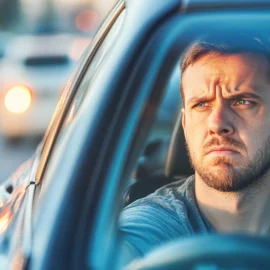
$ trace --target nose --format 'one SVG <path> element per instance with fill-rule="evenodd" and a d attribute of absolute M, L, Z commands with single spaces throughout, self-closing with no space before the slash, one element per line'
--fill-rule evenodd
<path fill-rule="evenodd" d="M 215 104 L 217 105 L 213 106 L 210 114 L 208 120 L 208 129 L 210 134 L 213 135 L 215 134 L 224 136 L 228 136 L 232 134 L 233 134 L 234 130 L 232 122 L 232 116 L 230 112 L 230 108 L 226 108 L 226 105 L 222 104 Z"/>

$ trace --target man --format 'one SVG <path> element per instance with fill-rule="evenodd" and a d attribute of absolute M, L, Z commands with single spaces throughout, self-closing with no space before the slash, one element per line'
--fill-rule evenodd
<path fill-rule="evenodd" d="M 259 39 L 241 35 L 237 37 L 226 37 L 227 41 L 217 38 L 197 42 L 190 47 L 183 56 L 181 64 L 181 90 L 183 102 L 182 122 L 191 163 L 196 173 L 184 181 L 177 182 L 164 187 L 145 198 L 138 200 L 123 210 L 120 221 L 120 225 L 125 242 L 125 252 L 130 259 L 139 256 L 143 256 L 150 251 L 172 240 L 198 234 L 206 234 L 212 232 L 240 232 L 263 235 L 270 233 L 270 170 L 270 64 L 268 47 Z"/>

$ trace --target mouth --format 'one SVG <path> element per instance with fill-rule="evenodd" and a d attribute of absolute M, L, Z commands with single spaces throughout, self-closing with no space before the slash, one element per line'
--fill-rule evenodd
<path fill-rule="evenodd" d="M 218 147 L 213 147 L 207 150 L 206 155 L 224 156 L 230 156 L 234 155 L 239 154 L 239 150 L 238 152 L 235 148 L 220 146 Z"/>

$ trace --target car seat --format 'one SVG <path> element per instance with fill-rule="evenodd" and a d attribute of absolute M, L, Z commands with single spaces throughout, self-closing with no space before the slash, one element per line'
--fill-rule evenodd
<path fill-rule="evenodd" d="M 135 175 L 135 182 L 127 190 L 123 198 L 123 205 L 124 207 L 136 200 L 144 197 L 152 193 L 159 188 L 170 183 L 194 174 L 194 171 L 191 166 L 189 160 L 186 148 L 185 139 L 182 124 L 182 117 L 180 113 L 176 122 L 171 138 L 167 137 L 161 138 L 151 142 L 147 146 L 141 158 L 139 159 Z"/>
<path fill-rule="evenodd" d="M 183 129 L 182 124 L 182 115 L 181 112 L 178 116 L 173 132 L 170 143 L 167 155 L 166 164 L 166 169 L 165 174 L 170 180 L 170 182 L 173 182 L 184 177 L 187 177 L 194 174 L 194 170 L 190 164 L 186 146 L 186 143 Z"/>
<path fill-rule="evenodd" d="M 144 151 L 142 156 L 139 158 L 135 172 L 135 182 L 129 187 L 124 196 L 123 201 L 123 205 L 125 206 L 138 199 L 146 196 L 154 191 L 160 187 L 169 183 L 168 179 L 165 175 L 166 158 L 169 146 L 170 139 L 168 136 L 161 138 L 157 138 L 149 142 Z"/>

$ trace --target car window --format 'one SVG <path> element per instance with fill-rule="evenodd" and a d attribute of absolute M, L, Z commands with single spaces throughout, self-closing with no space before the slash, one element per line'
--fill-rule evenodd
<path fill-rule="evenodd" d="M 123 11 L 116 21 L 113 26 L 110 30 L 95 56 L 90 65 L 85 76 L 80 85 L 76 95 L 72 103 L 64 121 L 62 128 L 60 132 L 58 140 L 64 135 L 71 123 L 74 119 L 83 102 L 84 98 L 88 91 L 91 91 L 91 87 L 95 79 L 96 74 L 99 72 L 100 66 L 110 51 L 111 47 L 113 46 L 114 42 L 118 35 L 122 25 L 124 17 L 125 12 Z"/>
<path fill-rule="evenodd" d="M 92 84 L 94 83 L 96 75 L 100 69 L 101 63 L 105 60 L 107 55 L 110 51 L 113 45 L 115 40 L 119 34 L 122 26 L 125 15 L 125 10 L 123 10 L 116 20 L 111 28 L 107 34 L 103 42 L 100 46 L 94 57 L 91 61 L 91 63 L 86 72 L 71 103 L 62 123 L 62 125 L 54 146 L 52 150 L 52 153 L 49 158 L 50 161 L 53 157 L 56 149 L 58 145 L 62 140 L 62 139 L 69 129 L 72 123 L 76 117 L 79 110 L 83 102 L 85 96 L 88 92 L 92 90 Z"/>
<path fill-rule="evenodd" d="M 63 135 L 76 115 L 82 103 L 87 92 L 91 91 L 91 87 L 95 79 L 95 75 L 99 72 L 100 66 L 103 60 L 105 59 L 114 43 L 115 38 L 116 39 L 123 22 L 125 12 L 122 12 L 115 23 L 103 42 L 91 63 L 79 88 L 77 94 L 74 99 L 72 104 L 71 104 L 69 112 L 68 112 L 64 122 L 60 133 L 60 137 Z"/>
<path fill-rule="evenodd" d="M 214 30 L 201 34 L 200 32 L 195 34 L 193 39 L 190 39 L 189 43 L 190 48 L 194 48 L 191 45 L 200 41 L 205 47 L 206 41 L 213 46 L 214 42 L 220 46 L 224 51 L 218 56 L 213 54 L 208 58 L 209 63 L 205 58 L 193 58 L 200 63 L 200 72 L 195 68 L 199 67 L 197 66 L 192 69 L 186 69 L 185 80 L 182 78 L 182 82 L 185 81 L 185 89 L 185 96 L 183 96 L 185 107 L 185 123 L 185 135 L 188 140 L 188 147 L 192 147 L 193 152 L 191 152 L 190 160 L 194 162 L 196 166 L 197 172 L 200 168 L 198 164 L 195 163 L 199 150 L 197 149 L 204 146 L 197 146 L 200 144 L 197 139 L 207 135 L 203 134 L 219 135 L 219 141 L 212 140 L 211 143 L 205 144 L 204 149 L 206 149 L 210 152 L 205 151 L 205 157 L 213 150 L 208 150 L 216 144 L 218 151 L 212 155 L 214 155 L 213 160 L 209 161 L 206 157 L 207 162 L 205 162 L 204 181 L 210 186 L 216 190 L 223 192 L 228 192 L 235 191 L 242 186 L 236 184 L 237 188 L 233 187 L 231 190 L 230 182 L 226 182 L 229 176 L 232 177 L 229 173 L 225 175 L 224 171 L 229 172 L 230 167 L 225 168 L 221 166 L 222 170 L 218 171 L 218 165 L 228 162 L 229 165 L 232 164 L 237 167 L 237 162 L 233 159 L 226 159 L 226 154 L 233 156 L 235 154 L 233 150 L 237 149 L 238 150 L 244 148 L 242 141 L 235 135 L 237 131 L 241 134 L 244 142 L 245 139 L 242 132 L 247 132 L 249 127 L 257 122 L 260 116 L 254 112 L 258 112 L 262 103 L 254 98 L 254 100 L 250 97 L 254 95 L 246 95 L 241 96 L 236 94 L 231 96 L 224 94 L 226 102 L 222 110 L 223 114 L 215 115 L 214 113 L 214 118 L 207 118 L 211 113 L 214 106 L 218 103 L 214 103 L 207 95 L 203 96 L 205 90 L 206 80 L 210 84 L 205 78 L 214 78 L 212 81 L 223 86 L 222 90 L 226 93 L 226 89 L 230 93 L 233 91 L 245 91 L 242 89 L 247 89 L 251 92 L 256 90 L 254 86 L 248 87 L 249 83 L 254 79 L 253 83 L 256 81 L 260 74 L 264 74 L 262 80 L 265 81 L 269 77 L 264 75 L 267 73 L 261 69 L 259 73 L 256 69 L 251 70 L 257 65 L 253 64 L 257 61 L 262 64 L 262 59 L 257 56 L 250 56 L 247 52 L 257 54 L 264 52 L 269 54 L 269 29 L 250 29 L 246 28 L 246 23 L 242 25 L 238 24 L 237 34 L 233 31 L 229 30 L 223 32 L 221 37 L 219 31 L 215 32 Z M 166 236 L 173 235 L 171 228 L 174 221 L 167 223 L 168 218 L 168 214 L 172 208 L 176 212 L 174 208 L 177 200 L 173 201 L 171 209 L 168 208 L 169 203 L 168 202 L 172 200 L 171 194 L 174 194 L 173 183 L 171 186 L 164 188 L 153 195 L 134 204 L 124 210 L 127 223 L 132 224 L 126 232 L 129 234 L 136 245 L 134 245 L 134 250 L 138 248 L 138 250 L 145 245 L 146 247 L 153 235 L 153 242 L 160 243 L 161 234 L 157 235 L 157 227 L 160 226 L 160 232 L 166 231 Z M 149 186 L 152 185 L 153 189 L 149 193 L 149 194 L 155 191 L 156 189 L 175 180 L 174 178 L 169 179 L 170 182 L 164 183 L 165 181 L 158 187 L 157 182 L 159 181 L 158 174 L 154 174 L 158 163 L 159 162 L 158 151 L 159 144 L 155 143 L 148 148 L 143 158 L 139 162 L 139 171 L 136 176 L 141 178 L 137 182 L 137 186 L 133 184 L 133 189 L 127 194 L 127 198 L 130 200 L 131 196 L 134 196 L 134 201 L 140 198 L 144 198 L 147 194 L 147 190 L 150 190 Z M 186 154 L 190 151 L 187 147 L 181 124 L 178 129 L 178 136 L 174 142 L 175 152 L 173 153 L 174 159 L 172 174 L 167 176 L 181 176 L 176 180 L 180 180 L 176 186 L 180 191 L 180 185 L 185 181 L 186 185 L 193 182 L 192 178 L 185 177 L 193 174 L 192 172 L 185 173 L 193 169 Z M 177 44 L 179 48 L 182 44 L 184 48 L 178 57 L 182 59 L 181 68 L 183 73 L 184 60 L 192 66 L 188 60 L 191 59 L 184 58 L 187 51 L 184 42 L 185 38 L 182 38 Z M 213 232 L 216 227 L 212 226 L 211 218 L 209 224 L 207 218 L 206 220 L 202 219 L 202 226 L 200 230 L 204 229 L 208 232 Z M 225 144 L 236 147 L 229 153 L 224 153 L 218 148 L 219 144 Z M 161 197 L 165 199 L 159 203 L 164 209 L 164 220 L 161 218 L 159 206 L 155 206 Z M 228 47 L 221 47 L 221 41 L 225 43 L 227 41 L 230 46 L 231 59 L 226 55 Z M 254 138 L 257 136 L 262 137 L 264 132 L 258 132 L 254 130 L 253 134 L 248 134 L 246 138 Z M 241 180 L 246 184 L 246 179 L 248 179 L 248 174 L 251 175 L 251 171 L 248 170 L 248 166 L 246 166 L 246 175 Z M 262 156 L 257 160 L 255 157 L 254 167 L 251 168 L 253 171 L 256 163 L 259 163 L 259 159 L 263 162 L 267 159 Z M 251 71 L 258 74 L 258 76 L 243 76 Z M 175 231 L 178 233 L 182 223 L 176 224 Z M 231 76 L 230 84 L 236 87 L 232 90 L 227 82 Z M 207 183 L 207 177 L 206 173 L 214 177 Z M 269 149 L 267 138 L 265 144 L 262 148 Z M 137 223 L 140 230 L 136 231 L 130 228 L 137 226 Z M 231 140 L 226 140 L 226 135 L 233 135 Z M 221 159 L 216 158 L 215 154 L 225 157 L 224 159 L 220 158 Z M 152 222 L 153 222 L 153 230 L 151 233 L 149 229 Z M 243 122 L 248 123 L 245 127 L 247 131 L 244 131 Z M 257 88 L 257 92 L 262 91 L 262 86 Z M 219 181 L 222 182 L 228 186 L 221 186 Z M 223 119 L 219 123 L 212 120 L 218 120 Z M 156 223 L 152 221 L 157 217 L 157 223 Z M 191 203 L 196 206 L 196 200 Z M 187 208 L 191 206 L 186 201 Z M 235 114 L 240 118 L 233 118 Z M 214 163 L 215 159 L 221 163 Z M 149 176 L 152 171 L 152 180 Z M 188 192 L 186 188 L 184 197 Z M 147 178 L 148 182 L 142 183 Z M 221 91 L 221 87 L 215 91 Z M 188 187 L 192 190 L 192 184 Z M 227 77 L 224 76 L 226 70 L 227 74 Z M 203 74 L 206 77 L 199 77 Z M 168 197 L 166 197 L 166 192 L 168 192 Z M 179 234 L 179 239 L 183 236 Z M 214 168 L 217 169 L 213 174 Z M 211 182 L 215 179 L 216 183 Z M 246 52 L 241 55 L 242 54 L 238 52 Z M 246 82 L 246 88 L 243 86 Z M 141 197 L 138 196 L 141 191 Z M 142 237 L 145 232 L 145 238 Z M 180 250 L 175 249 L 177 253 Z M 238 80 L 239 85 L 235 82 Z M 182 213 L 178 216 L 181 218 Z M 259 150 L 262 154 L 263 150 Z M 182 206 L 182 202 L 178 204 Z M 254 61 L 252 66 L 251 61 Z M 164 151 L 159 153 L 164 154 Z M 153 208 L 153 213 L 150 212 Z M 136 264 L 135 267 L 131 269 L 136 269 Z M 225 114 L 224 112 L 229 113 L 230 114 Z M 181 141 L 179 139 L 181 134 Z M 198 221 L 194 227 L 199 223 Z M 163 230 L 165 226 L 167 229 Z M 177 238 L 178 237 L 174 237 L 173 240 Z M 143 247 L 139 254 L 143 254 L 141 251 Z M 250 65 L 253 68 L 249 68 Z M 246 78 L 252 78 L 250 80 Z M 205 120 L 209 120 L 209 123 Z M 204 141 L 204 138 L 200 140 Z M 183 153 L 180 153 L 181 149 Z M 189 197 L 188 200 L 192 200 Z M 149 205 L 147 202 L 149 199 Z M 165 221 L 164 223 L 159 221 Z M 169 253 L 166 254 L 168 257 Z M 219 82 L 217 79 L 218 76 Z M 222 137 L 223 141 L 220 138 Z M 267 153 L 267 150 L 264 152 Z M 205 97 L 201 98 L 201 96 Z M 126 241 L 125 237 L 124 241 Z"/>

